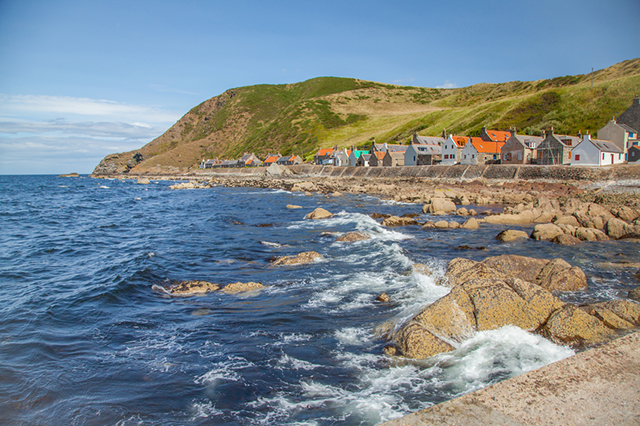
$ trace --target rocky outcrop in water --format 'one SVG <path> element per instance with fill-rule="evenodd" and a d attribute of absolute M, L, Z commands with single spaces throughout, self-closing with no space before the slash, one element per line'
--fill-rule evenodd
<path fill-rule="evenodd" d="M 492 330 L 508 325 L 514 325 L 526 330 L 539 333 L 557 343 L 579 346 L 589 346 L 601 343 L 617 335 L 617 330 L 625 330 L 640 326 L 640 303 L 624 300 L 620 300 L 579 307 L 562 301 L 551 292 L 586 288 L 586 277 L 581 269 L 570 265 L 562 259 L 536 259 L 512 255 L 485 258 L 481 263 L 462 258 L 452 259 L 441 283 L 453 287 L 450 293 L 422 310 L 399 328 L 392 338 L 396 353 L 410 358 L 424 358 L 455 349 L 456 345 L 469 338 L 477 331 Z M 386 353 L 395 353 L 387 348 Z"/>
<path fill-rule="evenodd" d="M 317 220 L 321 219 L 325 219 L 333 217 L 333 214 L 326 210 L 322 208 L 318 207 L 314 211 L 310 213 L 305 216 L 305 219 Z"/>
<path fill-rule="evenodd" d="M 179 296 L 184 297 L 202 295 L 212 292 L 218 291 L 229 294 L 237 294 L 239 293 L 255 291 L 264 288 L 263 284 L 252 282 L 243 283 L 239 282 L 227 284 L 223 287 L 219 284 L 209 282 L 200 280 L 192 280 L 178 282 L 165 287 L 160 287 L 154 286 L 155 289 L 173 296 Z"/>
<path fill-rule="evenodd" d="M 314 251 L 307 252 L 303 252 L 295 256 L 285 256 L 277 258 L 273 261 L 273 265 L 298 265 L 312 263 L 317 259 L 321 259 L 322 257 L 320 254 Z"/>
<path fill-rule="evenodd" d="M 371 239 L 371 237 L 367 234 L 361 232 L 353 231 L 355 232 L 350 232 L 337 238 L 336 241 L 339 242 L 354 242 L 358 241 Z"/>

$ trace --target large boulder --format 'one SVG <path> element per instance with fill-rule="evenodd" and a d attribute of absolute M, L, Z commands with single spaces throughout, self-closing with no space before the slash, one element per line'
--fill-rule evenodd
<path fill-rule="evenodd" d="M 440 353 L 449 352 L 456 348 L 437 337 L 419 324 L 413 322 L 400 329 L 394 338 L 396 345 L 403 356 L 411 358 L 424 359 Z"/>
<path fill-rule="evenodd" d="M 506 278 L 520 278 L 527 281 L 536 282 L 538 276 L 545 266 L 549 263 L 549 259 L 539 259 L 516 255 L 503 255 L 485 258 L 482 263 L 498 271 L 499 277 Z"/>
<path fill-rule="evenodd" d="M 327 219 L 333 217 L 333 214 L 326 210 L 322 208 L 318 207 L 313 211 L 305 216 L 305 219 L 319 220 L 320 219 Z"/>
<path fill-rule="evenodd" d="M 307 252 L 303 252 L 295 256 L 286 256 L 280 257 L 273 261 L 273 265 L 296 265 L 312 263 L 317 259 L 321 259 L 322 257 L 320 254 L 314 251 Z"/>
<path fill-rule="evenodd" d="M 512 242 L 521 239 L 528 239 L 530 235 L 523 231 L 517 230 L 508 229 L 499 233 L 495 238 L 497 240 L 504 243 Z"/>
<path fill-rule="evenodd" d="M 560 235 L 564 234 L 564 231 L 558 226 L 554 224 L 550 223 L 544 224 L 539 224 L 535 226 L 533 231 L 530 237 L 537 240 L 545 240 L 549 241 Z"/>
<path fill-rule="evenodd" d="M 432 198 L 430 204 L 426 204 L 423 208 L 423 213 L 440 214 L 452 213 L 456 212 L 456 206 L 454 202 L 449 199 L 445 198 Z"/>
<path fill-rule="evenodd" d="M 479 228 L 479 224 L 477 220 L 475 218 L 471 217 L 460 225 L 461 228 L 470 230 L 474 230 Z"/>
<path fill-rule="evenodd" d="M 473 336 L 476 328 L 476 320 L 474 314 L 474 306 L 466 291 L 461 287 L 456 287 L 448 294 L 427 307 L 414 317 L 413 321 L 421 325 L 435 335 L 457 342 L 461 342 Z"/>

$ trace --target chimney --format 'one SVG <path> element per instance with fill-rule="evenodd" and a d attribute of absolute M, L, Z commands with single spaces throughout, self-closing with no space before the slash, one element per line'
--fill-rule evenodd
<path fill-rule="evenodd" d="M 447 138 L 446 129 L 447 128 L 443 128 L 442 134 L 442 138 L 445 139 Z"/>

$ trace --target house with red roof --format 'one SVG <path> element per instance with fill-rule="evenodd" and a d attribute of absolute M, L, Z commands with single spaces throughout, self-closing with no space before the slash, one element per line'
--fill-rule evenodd
<path fill-rule="evenodd" d="M 372 167 L 383 166 L 384 158 L 386 154 L 386 152 L 380 151 L 375 151 L 374 153 L 373 151 L 369 160 L 369 166 Z"/>
<path fill-rule="evenodd" d="M 505 142 L 486 141 L 479 137 L 467 137 L 468 140 L 461 153 L 461 157 L 460 164 L 475 165 L 496 163 L 500 162 L 501 154 L 501 149 Z"/>
<path fill-rule="evenodd" d="M 264 161 L 263 160 L 263 165 L 267 167 L 277 162 L 277 160 L 282 156 L 278 153 L 276 154 L 268 154 Z"/>
<path fill-rule="evenodd" d="M 461 153 L 465 146 L 468 139 L 467 137 L 459 136 L 449 135 L 443 144 L 442 149 L 442 165 L 452 165 L 460 163 L 461 157 Z"/>
<path fill-rule="evenodd" d="M 314 157 L 314 163 L 318 165 L 326 165 L 334 163 L 334 148 L 325 148 L 319 150 Z"/>

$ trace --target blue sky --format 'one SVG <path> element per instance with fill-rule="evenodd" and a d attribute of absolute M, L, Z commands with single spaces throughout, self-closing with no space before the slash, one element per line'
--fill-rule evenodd
<path fill-rule="evenodd" d="M 462 87 L 484 82 L 523 81 L 586 73 L 640 56 L 640 0 L 557 0 L 341 1 L 305 2 L 297 1 L 133 0 L 85 1 L 71 0 L 0 0 L 0 174 L 89 173 L 106 154 L 137 149 L 164 132 L 193 106 L 228 89 L 247 85 L 293 83 L 320 76 L 336 76 L 423 87 Z"/>

